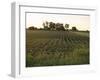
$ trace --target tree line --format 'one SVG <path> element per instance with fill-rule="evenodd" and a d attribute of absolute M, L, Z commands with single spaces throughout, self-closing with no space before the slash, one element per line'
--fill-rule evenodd
<path fill-rule="evenodd" d="M 46 22 L 43 22 L 42 26 L 43 24 L 43 28 L 39 28 L 39 29 L 37 27 L 31 26 L 27 29 L 31 30 L 47 30 L 54 31 L 52 30 L 59 31 L 66 31 L 67 30 L 68 32 L 69 28 L 69 24 L 65 24 L 65 25 L 62 23 L 57 23 L 45 21 Z M 77 29 L 74 25 L 74 28 L 73 26 L 71 30 L 73 31 L 77 31 Z"/>

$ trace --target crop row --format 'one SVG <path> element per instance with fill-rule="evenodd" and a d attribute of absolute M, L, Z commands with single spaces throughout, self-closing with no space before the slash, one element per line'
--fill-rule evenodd
<path fill-rule="evenodd" d="M 74 34 L 70 32 L 71 33 L 67 32 L 63 32 L 59 33 L 61 32 L 56 32 L 56 38 L 53 38 L 49 39 L 51 38 L 37 39 L 37 38 L 32 40 L 28 40 L 27 39 L 26 48 L 27 53 L 31 53 L 35 54 L 35 53 L 39 52 L 43 53 L 44 51 L 48 53 L 49 51 L 49 53 L 64 52 L 64 53 L 72 50 L 75 48 L 86 47 L 88 48 L 89 46 L 89 41 L 88 37 L 78 36 L 80 35 L 74 35 Z"/>

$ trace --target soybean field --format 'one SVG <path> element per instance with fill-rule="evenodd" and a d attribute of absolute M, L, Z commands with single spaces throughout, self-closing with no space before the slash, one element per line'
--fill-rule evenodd
<path fill-rule="evenodd" d="M 26 67 L 44 66 L 49 66 L 66 65 L 76 65 L 85 64 L 89 64 L 89 54 L 90 56 L 89 51 L 89 32 L 73 31 L 53 31 L 37 30 L 26 30 Z"/>

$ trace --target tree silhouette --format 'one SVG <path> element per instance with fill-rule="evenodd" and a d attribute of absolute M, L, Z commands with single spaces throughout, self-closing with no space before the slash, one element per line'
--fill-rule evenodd
<path fill-rule="evenodd" d="M 65 24 L 65 27 L 68 31 L 69 25 L 69 24 Z"/>
<path fill-rule="evenodd" d="M 63 23 L 57 23 L 45 21 L 46 22 L 43 22 L 44 31 L 45 30 L 56 30 L 60 31 L 61 30 L 65 31 L 65 28 L 68 29 L 69 28 L 69 24 L 65 24 L 65 26 L 64 28 Z"/>
<path fill-rule="evenodd" d="M 47 22 L 43 22 L 43 24 L 44 30 L 48 30 L 49 29 L 48 24 L 50 24 L 46 21 Z"/>
<path fill-rule="evenodd" d="M 37 30 L 37 28 L 33 26 L 31 26 L 27 29 L 32 30 Z"/>
<path fill-rule="evenodd" d="M 48 27 L 49 22 L 47 21 L 46 20 L 45 25 Z"/>
<path fill-rule="evenodd" d="M 49 22 L 49 26 L 50 30 L 55 30 L 55 23 L 53 22 Z"/>
<path fill-rule="evenodd" d="M 76 27 L 72 27 L 72 31 L 77 31 L 77 28 Z"/>
<path fill-rule="evenodd" d="M 56 25 L 56 30 L 63 30 L 64 32 L 65 29 L 62 23 L 56 23 L 55 27 Z"/>

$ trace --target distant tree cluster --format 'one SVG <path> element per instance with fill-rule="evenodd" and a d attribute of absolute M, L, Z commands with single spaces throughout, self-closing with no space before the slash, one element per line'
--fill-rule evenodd
<path fill-rule="evenodd" d="M 78 31 L 76 27 L 72 27 L 72 31 Z"/>
<path fill-rule="evenodd" d="M 59 31 L 68 31 L 69 29 L 69 24 L 65 24 L 65 25 L 62 23 L 57 23 L 45 21 L 46 22 L 43 22 L 42 26 L 43 24 L 43 28 L 39 28 L 32 26 L 29 27 L 28 30 L 49 30 L 54 31 L 52 30 Z M 74 27 L 76 26 L 72 27 L 71 31 L 78 31 L 76 27 Z"/>
<path fill-rule="evenodd" d="M 27 29 L 32 30 L 37 30 L 37 28 L 33 26 L 31 26 Z"/>
<path fill-rule="evenodd" d="M 63 23 L 60 23 L 48 22 L 47 21 L 43 23 L 44 30 L 56 30 L 60 31 L 61 30 L 65 31 L 66 29 L 65 28 L 69 29 L 67 28 L 69 28 L 69 24 L 65 24 L 65 25 L 64 27 Z"/>

